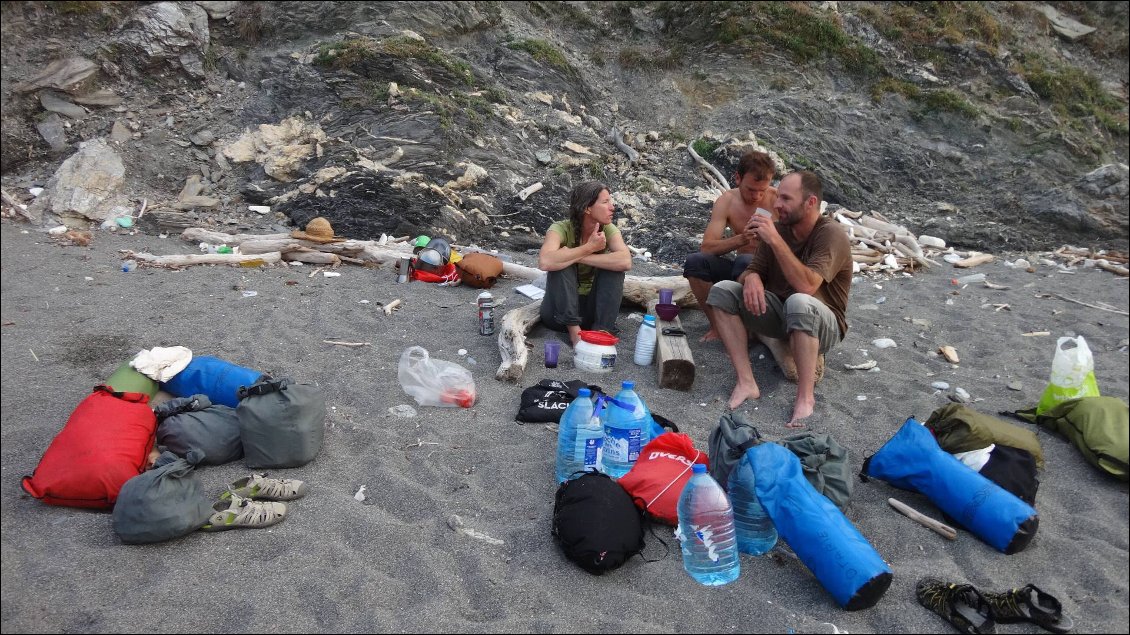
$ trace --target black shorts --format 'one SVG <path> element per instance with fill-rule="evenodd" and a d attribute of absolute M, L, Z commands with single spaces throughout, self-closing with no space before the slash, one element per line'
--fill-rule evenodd
<path fill-rule="evenodd" d="M 752 254 L 741 254 L 732 259 L 722 256 L 716 256 L 696 251 L 688 256 L 684 265 L 683 276 L 687 278 L 693 278 L 705 280 L 711 282 L 717 282 L 725 280 L 736 280 L 741 273 L 746 269 L 752 259 Z"/>

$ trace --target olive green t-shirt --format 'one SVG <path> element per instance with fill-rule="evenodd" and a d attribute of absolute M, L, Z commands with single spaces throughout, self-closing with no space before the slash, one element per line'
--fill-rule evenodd
<path fill-rule="evenodd" d="M 563 247 L 577 247 L 574 226 L 570 219 L 552 224 L 547 231 L 553 231 L 561 235 L 561 243 Z M 595 272 L 594 267 L 578 263 L 578 295 L 586 295 L 590 293 Z M 617 227 L 612 224 L 605 224 L 603 229 L 607 242 L 605 250 L 599 253 L 608 253 L 612 238 L 620 233 Z"/>
<path fill-rule="evenodd" d="M 823 281 L 813 296 L 830 308 L 836 317 L 842 338 L 847 332 L 846 312 L 853 270 L 850 241 L 842 228 L 825 217 L 820 217 L 806 241 L 794 242 L 791 238 L 792 232 L 777 222 L 777 230 L 789 246 L 793 254 L 806 266 L 820 275 Z M 760 274 L 765 290 L 774 293 L 783 301 L 796 292 L 791 286 L 778 265 L 772 248 L 763 241 L 746 269 Z"/>

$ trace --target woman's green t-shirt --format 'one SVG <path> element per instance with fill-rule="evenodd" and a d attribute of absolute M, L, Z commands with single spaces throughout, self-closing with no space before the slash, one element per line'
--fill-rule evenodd
<path fill-rule="evenodd" d="M 576 247 L 575 227 L 571 220 L 564 220 L 552 224 L 547 231 L 553 231 L 561 235 L 561 243 L 563 247 Z M 596 268 L 591 266 L 578 263 L 578 295 L 588 295 L 591 290 Z M 611 239 L 620 233 L 617 227 L 612 224 L 605 224 L 603 229 L 607 242 L 606 249 L 600 253 L 607 253 L 611 250 L 607 245 L 611 245 Z"/>

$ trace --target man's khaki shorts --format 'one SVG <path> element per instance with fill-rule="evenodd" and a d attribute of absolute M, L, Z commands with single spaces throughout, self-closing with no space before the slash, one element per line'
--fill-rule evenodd
<path fill-rule="evenodd" d="M 823 302 L 808 294 L 795 293 L 782 302 L 779 297 L 769 291 L 765 292 L 767 309 L 763 315 L 755 316 L 746 308 L 743 298 L 743 286 L 736 281 L 721 281 L 712 286 L 706 303 L 726 313 L 739 315 L 748 331 L 771 338 L 787 340 L 791 331 L 801 331 L 818 339 L 820 354 L 825 353 L 841 341 L 842 337 L 835 315 Z"/>

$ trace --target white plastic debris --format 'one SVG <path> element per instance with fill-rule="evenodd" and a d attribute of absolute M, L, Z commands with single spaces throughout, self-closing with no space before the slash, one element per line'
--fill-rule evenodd
<path fill-rule="evenodd" d="M 251 211 L 261 214 L 268 214 L 271 210 L 270 206 L 255 205 L 251 205 L 247 207 Z"/>
<path fill-rule="evenodd" d="M 458 349 L 457 353 L 459 356 L 463 356 L 467 355 L 467 350 L 462 348 Z"/>
<path fill-rule="evenodd" d="M 937 237 L 926 235 L 919 235 L 918 240 L 919 244 L 925 247 L 929 247 L 941 249 L 945 249 L 946 245 L 945 241 L 942 239 Z"/>
<path fill-rule="evenodd" d="M 856 401 L 865 401 L 868 399 L 866 395 L 857 395 L 856 399 L 858 400 Z"/>
<path fill-rule="evenodd" d="M 883 349 L 888 348 L 897 347 L 897 343 L 893 339 L 887 338 L 880 338 L 872 341 L 872 345 L 878 348 Z"/>
<path fill-rule="evenodd" d="M 32 196 L 37 197 L 44 191 L 44 188 L 38 187 L 33 187 L 28 190 Z"/>
<path fill-rule="evenodd" d="M 365 501 L 367 497 L 365 493 L 366 489 L 367 489 L 365 485 L 361 485 L 357 492 L 354 495 L 355 500 L 359 502 Z"/>
<path fill-rule="evenodd" d="M 328 278 L 331 277 L 339 277 L 342 275 L 340 272 L 328 271 L 323 271 L 323 276 Z"/>
<path fill-rule="evenodd" d="M 946 262 L 952 264 L 963 260 L 963 257 L 957 254 L 950 253 L 944 255 L 942 259 Z"/>
<path fill-rule="evenodd" d="M 258 295 L 257 291 L 247 290 L 246 290 L 242 292 L 242 297 L 246 298 L 253 297 L 257 296 Z"/>

